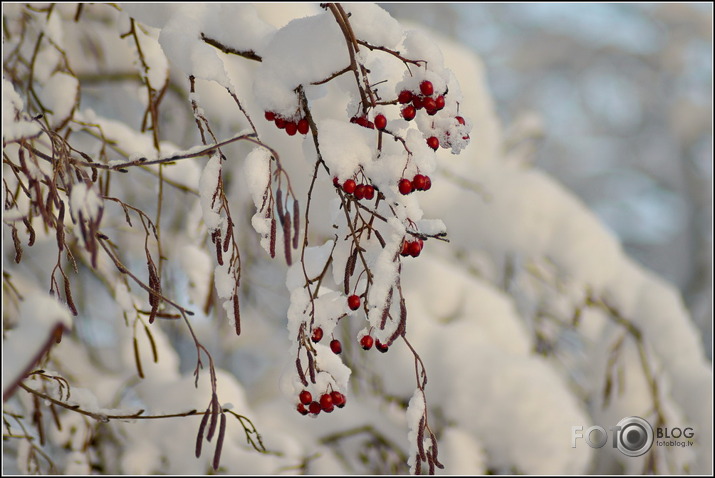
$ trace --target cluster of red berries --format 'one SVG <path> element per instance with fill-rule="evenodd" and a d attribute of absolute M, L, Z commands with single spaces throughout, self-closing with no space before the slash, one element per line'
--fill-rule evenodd
<path fill-rule="evenodd" d="M 282 117 L 273 112 L 267 111 L 264 118 L 268 121 L 273 121 L 278 129 L 284 129 L 289 136 L 294 136 L 296 133 L 307 134 L 309 130 L 309 123 L 306 118 L 302 118 L 296 122 L 292 119 Z"/>
<path fill-rule="evenodd" d="M 401 91 L 398 96 L 398 103 L 402 104 L 401 115 L 405 120 L 410 121 L 415 118 L 419 110 L 424 109 L 428 115 L 433 116 L 445 107 L 445 96 L 448 92 L 440 93 L 435 92 L 434 86 L 431 81 L 425 80 L 419 84 L 419 91 L 411 91 L 407 89 Z M 440 143 L 440 139 L 436 136 L 431 136 L 426 139 L 427 146 L 436 151 L 440 146 L 448 148 L 452 145 L 448 138 L 444 143 Z M 464 117 L 459 116 L 454 117 L 460 125 L 465 125 Z M 465 135 L 461 139 L 469 141 L 469 135 Z"/>
<path fill-rule="evenodd" d="M 401 250 L 400 254 L 404 257 L 410 256 L 414 257 L 418 257 L 423 249 L 424 241 L 418 237 L 415 241 L 405 240 L 403 241 Z"/>
<path fill-rule="evenodd" d="M 379 339 L 373 339 L 372 335 L 365 334 L 360 340 L 360 345 L 364 350 L 368 350 L 372 348 L 373 344 L 375 345 L 376 349 L 383 353 L 387 352 L 389 349 L 389 345 L 381 343 Z"/>
<path fill-rule="evenodd" d="M 431 81 L 425 80 L 420 83 L 419 88 L 419 92 L 415 92 L 407 90 L 403 90 L 398 94 L 398 103 L 405 105 L 401 111 L 403 118 L 408 121 L 414 119 L 418 110 L 424 109 L 430 117 L 445 107 L 445 99 L 443 94 L 435 95 L 434 87 Z"/>
<path fill-rule="evenodd" d="M 331 413 L 335 407 L 342 408 L 346 405 L 346 399 L 345 395 L 337 391 L 327 392 L 321 395 L 318 400 L 314 400 L 312 395 L 308 390 L 304 390 L 299 393 L 299 402 L 297 406 L 297 411 L 303 415 L 314 414 L 312 415 L 317 415 L 322 411 L 327 413 Z"/>
<path fill-rule="evenodd" d="M 418 174 L 414 176 L 412 181 L 405 178 L 401 179 L 398 183 L 398 188 L 401 194 L 405 195 L 409 194 L 414 191 L 425 191 L 431 189 L 431 180 L 427 175 Z"/>
<path fill-rule="evenodd" d="M 357 184 L 354 179 L 347 179 L 341 186 L 337 177 L 333 177 L 333 182 L 334 186 L 342 189 L 345 193 L 353 195 L 356 199 L 360 200 L 364 199 L 371 200 L 375 197 L 375 188 L 370 184 Z"/>

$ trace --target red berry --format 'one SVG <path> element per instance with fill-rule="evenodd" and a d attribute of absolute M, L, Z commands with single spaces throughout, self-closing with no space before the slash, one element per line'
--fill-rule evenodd
<path fill-rule="evenodd" d="M 298 121 L 297 128 L 298 132 L 299 132 L 304 135 L 308 133 L 309 129 L 309 123 L 307 119 L 304 118 Z"/>
<path fill-rule="evenodd" d="M 412 96 L 413 96 L 411 92 L 407 90 L 404 90 L 399 93 L 398 98 L 398 102 L 402 104 L 404 104 L 408 103 L 412 100 Z"/>
<path fill-rule="evenodd" d="M 431 187 L 431 178 L 430 180 L 429 176 L 425 176 L 425 184 L 423 188 L 424 191 L 426 191 L 430 189 Z"/>
<path fill-rule="evenodd" d="M 357 123 L 359 125 L 370 129 L 374 129 L 374 123 L 370 122 L 366 117 L 362 116 L 361 117 L 353 118 L 352 117 L 351 122 Z"/>
<path fill-rule="evenodd" d="M 407 179 L 401 179 L 398 184 L 398 188 L 401 194 L 406 195 L 412 192 L 412 183 Z"/>
<path fill-rule="evenodd" d="M 422 104 L 429 114 L 431 115 L 435 114 L 438 108 L 435 99 L 431 98 L 425 98 Z"/>
<path fill-rule="evenodd" d="M 340 187 L 340 185 L 338 177 L 336 176 L 337 177 L 333 177 L 333 185 L 336 187 Z"/>
<path fill-rule="evenodd" d="M 320 341 L 323 337 L 323 333 L 322 328 L 319 327 L 313 330 L 312 338 L 312 341 L 316 343 Z"/>
<path fill-rule="evenodd" d="M 433 84 L 429 81 L 422 81 L 420 85 L 420 90 L 423 95 L 428 96 L 432 95 L 434 91 L 434 89 Z"/>
<path fill-rule="evenodd" d="M 409 121 L 415 118 L 416 114 L 416 110 L 413 106 L 409 105 L 404 108 L 403 108 L 401 112 L 402 116 L 405 120 Z"/>
<path fill-rule="evenodd" d="M 282 129 L 283 129 L 286 127 L 287 123 L 284 119 L 280 117 L 276 117 L 274 121 L 277 128 Z"/>
<path fill-rule="evenodd" d="M 312 401 L 312 395 L 309 391 L 305 390 L 304 390 L 300 392 L 299 397 L 301 404 L 305 405 L 309 405 Z"/>
<path fill-rule="evenodd" d="M 265 115 L 265 119 L 269 121 L 274 121 L 275 119 L 275 114 L 274 112 L 266 111 L 264 117 Z"/>
<path fill-rule="evenodd" d="M 470 138 L 470 136 L 468 135 L 464 136 L 461 138 L 464 140 L 469 140 Z"/>
<path fill-rule="evenodd" d="M 424 175 L 418 174 L 413 178 L 411 185 L 412 183 L 412 188 L 415 190 L 424 190 L 426 182 L 426 178 Z"/>
<path fill-rule="evenodd" d="M 340 354 L 342 351 L 342 346 L 340 341 L 336 339 L 333 339 L 330 343 L 330 347 L 334 354 Z"/>
<path fill-rule="evenodd" d="M 356 184 L 354 180 L 352 179 L 347 179 L 343 184 L 343 191 L 346 193 L 350 194 L 354 193 L 354 192 L 356 188 Z"/>
<path fill-rule="evenodd" d="M 346 401 L 346 397 L 341 393 L 337 391 L 333 391 L 331 394 L 333 405 L 337 406 L 339 408 L 343 408 L 345 405 Z"/>
<path fill-rule="evenodd" d="M 445 99 L 443 95 L 439 95 L 436 99 L 435 101 L 436 103 L 436 109 L 439 110 L 443 109 L 445 106 Z"/>
<path fill-rule="evenodd" d="M 424 106 L 424 101 L 422 97 L 414 95 L 416 96 L 413 96 L 412 104 L 415 108 L 417 110 L 422 109 Z"/>
<path fill-rule="evenodd" d="M 374 340 L 373 339 L 370 335 L 366 335 L 361 338 L 360 343 L 361 347 L 365 350 L 369 350 L 373 345 Z"/>
<path fill-rule="evenodd" d="M 314 415 L 318 415 L 320 413 L 321 409 L 321 405 L 318 401 L 313 401 L 309 406 L 309 412 Z"/>
<path fill-rule="evenodd" d="M 321 396 L 320 401 L 320 405 L 322 410 L 329 413 L 333 411 L 333 407 L 334 407 L 332 399 L 331 394 L 326 393 Z"/>
<path fill-rule="evenodd" d="M 387 124 L 387 120 L 385 116 L 382 114 L 377 114 L 374 120 L 374 124 L 376 128 L 380 130 L 384 130 Z"/>
<path fill-rule="evenodd" d="M 419 239 L 410 243 L 409 248 L 409 254 L 413 257 L 418 257 L 423 247 L 423 241 Z"/>
<path fill-rule="evenodd" d="M 403 241 L 401 249 L 401 256 L 409 256 L 409 250 L 411 242 L 409 241 Z"/>
<path fill-rule="evenodd" d="M 298 128 L 296 123 L 291 121 L 285 124 L 285 130 L 288 135 L 293 136 L 296 134 Z"/>
<path fill-rule="evenodd" d="M 464 125 L 465 125 L 465 121 L 463 117 L 459 116 L 456 116 L 455 118 L 458 122 L 459 124 Z"/>
<path fill-rule="evenodd" d="M 304 404 L 300 403 L 297 406 L 297 411 L 302 415 L 306 415 L 309 413 Z"/>
<path fill-rule="evenodd" d="M 350 295 L 347 300 L 349 308 L 352 310 L 356 310 L 360 307 L 361 303 L 361 302 L 360 298 L 356 295 Z"/>
<path fill-rule="evenodd" d="M 375 343 L 376 349 L 383 353 L 385 353 L 388 351 L 389 347 L 387 344 L 384 344 L 382 343 L 378 340 L 376 340 Z"/>
<path fill-rule="evenodd" d="M 439 139 L 433 136 L 427 139 L 427 145 L 434 150 L 437 150 L 439 147 Z"/>
<path fill-rule="evenodd" d="M 365 199 L 369 200 L 373 200 L 375 192 L 375 188 L 371 185 L 366 185 L 365 188 Z"/>
<path fill-rule="evenodd" d="M 356 186 L 354 193 L 355 198 L 359 200 L 364 199 L 365 197 L 365 185 L 360 184 Z"/>

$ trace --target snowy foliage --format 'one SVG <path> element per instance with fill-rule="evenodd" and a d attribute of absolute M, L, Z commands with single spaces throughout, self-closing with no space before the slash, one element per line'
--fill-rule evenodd
<path fill-rule="evenodd" d="M 375 4 L 256 4 L 4 5 L 3 108 L 4 197 L 3 370 L 5 472 L 141 474 L 414 473 L 482 474 L 486 473 L 573 474 L 592 472 L 712 472 L 712 372 L 690 319 L 675 289 L 632 261 L 591 212 L 548 176 L 504 155 L 502 138 L 478 60 L 459 46 L 401 25 Z M 659 427 L 693 427 L 696 432 L 693 448 L 657 447 L 635 459 L 612 449 L 568 446 L 573 425 L 609 427 L 634 414 Z"/>

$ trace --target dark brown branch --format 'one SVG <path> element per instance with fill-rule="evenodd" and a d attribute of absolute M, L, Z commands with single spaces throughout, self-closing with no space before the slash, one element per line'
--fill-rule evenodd
<path fill-rule="evenodd" d="M 262 62 L 262 57 L 251 50 L 245 51 L 237 50 L 228 46 L 224 45 L 217 40 L 211 38 L 207 36 L 203 33 L 201 33 L 201 40 L 227 54 L 231 54 L 243 57 L 244 58 L 255 61 Z"/>

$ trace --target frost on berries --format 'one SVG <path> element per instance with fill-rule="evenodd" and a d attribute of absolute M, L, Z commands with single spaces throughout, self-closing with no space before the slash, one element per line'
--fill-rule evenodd
<path fill-rule="evenodd" d="M 289 256 L 286 284 L 291 296 L 287 316 L 295 369 L 292 394 L 297 412 L 309 417 L 331 412 L 347 403 L 350 371 L 341 358 L 342 343 L 334 337 L 353 336 L 357 347 L 385 352 L 398 340 L 407 338 L 408 315 L 401 284 L 402 260 L 413 260 L 437 241 L 446 239 L 446 229 L 440 220 L 425 220 L 419 201 L 429 200 L 430 176 L 436 169 L 440 149 L 457 154 L 468 144 L 471 125 L 460 110 L 461 92 L 453 74 L 444 65 L 440 50 L 424 35 L 406 30 L 374 4 L 322 4 L 322 14 L 294 20 L 276 32 L 266 47 L 267 54 L 258 68 L 253 91 L 269 128 L 277 128 L 305 143 L 302 148 L 314 151 L 313 177 L 305 203 L 310 208 L 313 188 L 324 181 L 334 195 L 332 217 L 334 236 L 321 245 L 310 245 L 308 224 L 325 218 L 306 215 L 304 222 L 303 242 L 292 263 Z M 278 158 L 259 147 L 248 157 L 246 166 L 256 210 L 252 223 L 268 253 L 275 257 L 276 231 L 276 207 L 281 208 L 281 188 Z M 417 458 L 433 467 L 437 464 L 435 443 L 433 459 L 421 452 Z M 342 92 L 329 97 L 330 107 L 325 107 L 326 84 Z M 426 379 L 418 378 L 417 390 L 422 398 Z M 429 429 L 424 405 L 420 429 Z M 348 51 L 324 48 L 325 44 L 343 45 Z M 295 64 L 295 68 L 285 75 L 284 64 Z M 426 372 L 421 368 L 417 376 L 423 378 Z"/>

